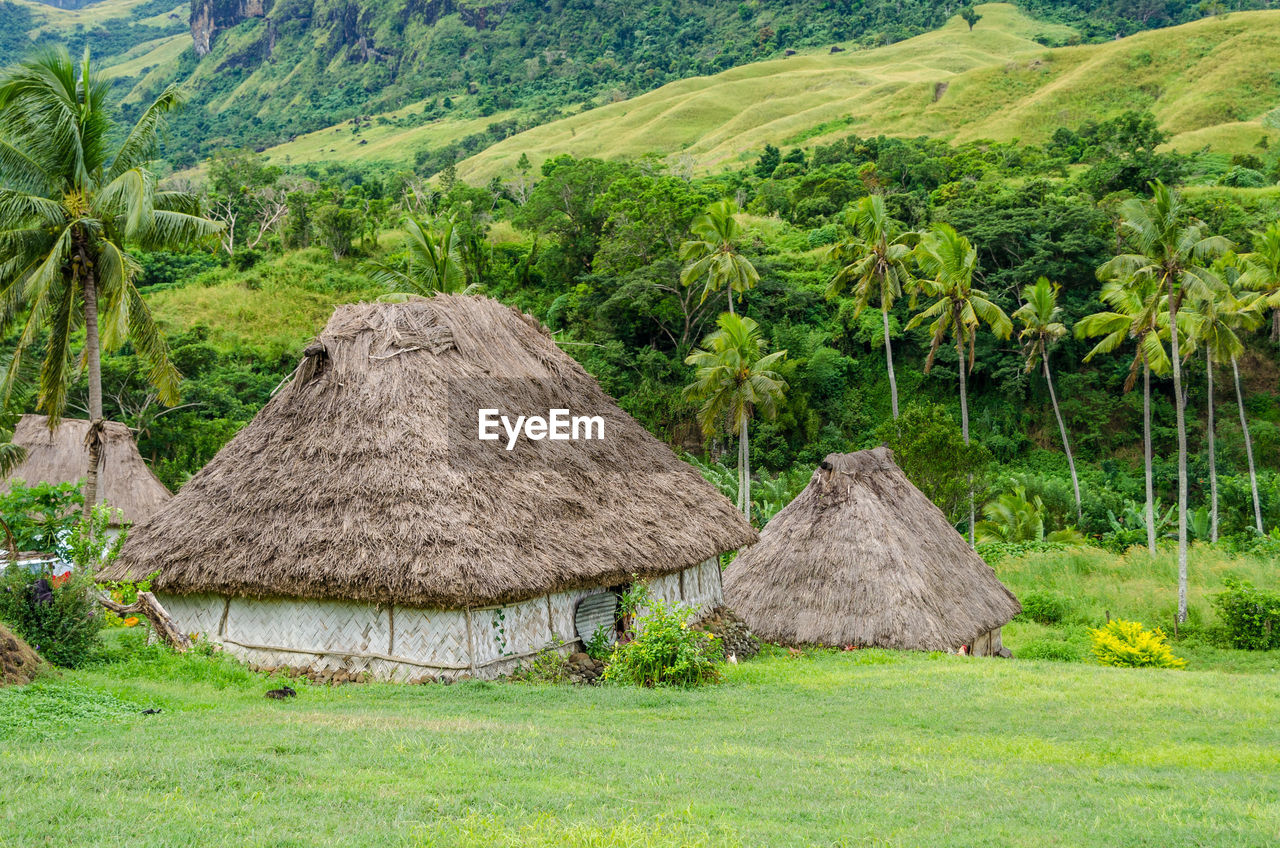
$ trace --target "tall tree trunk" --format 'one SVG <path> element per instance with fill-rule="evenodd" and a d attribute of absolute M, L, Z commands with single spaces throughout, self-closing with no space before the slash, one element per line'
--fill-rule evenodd
<path fill-rule="evenodd" d="M 1206 345 L 1207 407 L 1207 437 L 1208 457 L 1211 497 L 1211 509 L 1210 513 L 1211 523 L 1210 542 L 1217 543 L 1219 534 L 1219 504 L 1216 459 L 1214 394 L 1213 349 L 1211 345 Z"/>
<path fill-rule="evenodd" d="M 731 283 L 727 285 L 728 301 L 728 310 L 731 315 L 735 314 L 733 292 L 732 284 Z"/>
<path fill-rule="evenodd" d="M 1072 453 L 1069 444 L 1068 434 L 1059 408 L 1047 358 L 1047 351 L 1041 356 L 1044 373 L 1061 436 L 1065 454 L 1068 462 L 1077 510 L 1078 526 L 1083 523 L 1081 497 L 1077 474 Z"/>
<path fill-rule="evenodd" d="M 957 334 L 957 345 L 959 372 L 959 385 L 962 419 L 962 433 L 964 442 L 967 447 L 970 443 L 969 430 L 969 419 L 967 407 L 966 362 L 964 352 L 962 330 L 961 326 L 957 320 L 956 324 Z M 969 504 L 968 537 L 971 548 L 975 548 L 975 499 L 973 487 L 973 476 L 971 471 L 968 476 Z"/>
<path fill-rule="evenodd" d="M 1233 355 L 1232 360 L 1233 373 L 1242 430 L 1244 440 L 1249 473 L 1256 529 L 1260 535 L 1264 533 L 1263 525 L 1251 439 L 1242 393 L 1238 369 L 1237 359 Z"/>
<path fill-rule="evenodd" d="M 95 271 L 82 247 L 80 254 L 84 272 L 82 283 L 85 317 L 90 427 L 87 444 L 89 457 L 83 496 L 82 517 L 87 521 L 97 500 L 98 481 L 101 447 L 101 423 L 103 418 L 99 327 Z"/>
<path fill-rule="evenodd" d="M 890 324 L 887 306 L 882 305 L 882 311 L 884 340 L 888 378 L 891 392 L 891 406 L 893 419 L 897 420 L 899 416 L 898 399 L 890 336 Z"/>
<path fill-rule="evenodd" d="M 1145 500 L 1145 511 L 1148 547 L 1150 556 L 1154 557 L 1156 553 L 1155 519 L 1154 512 L 1152 439 L 1151 431 L 1150 392 L 1150 364 L 1144 357 L 1143 365 L 1144 371 L 1143 434 L 1144 444 Z"/>
<path fill-rule="evenodd" d="M 1188 490 L 1187 467 L 1187 439 L 1183 398 L 1178 329 L 1176 323 L 1179 293 L 1175 289 L 1174 282 L 1169 281 L 1169 313 L 1170 319 L 1171 359 L 1174 387 L 1178 451 L 1178 602 L 1177 622 L 1185 622 L 1187 618 L 1188 569 L 1187 564 L 1187 510 Z"/>
<path fill-rule="evenodd" d="M 744 415 L 740 427 L 740 434 L 742 481 L 741 485 L 743 496 L 742 510 L 749 523 L 751 516 L 749 443 L 748 438 L 748 420 Z"/>
<path fill-rule="evenodd" d="M 1272 325 L 1270 338 L 1273 343 L 1280 342 L 1280 307 L 1276 307 L 1273 311 Z"/>

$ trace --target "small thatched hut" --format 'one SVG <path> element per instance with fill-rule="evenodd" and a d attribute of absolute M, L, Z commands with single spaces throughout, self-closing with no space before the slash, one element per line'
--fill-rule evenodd
<path fill-rule="evenodd" d="M 158 571 L 152 589 L 182 628 L 221 643 L 228 651 L 260 665 L 306 667 L 316 671 L 366 672 L 381 680 L 495 675 L 559 640 L 573 645 L 578 601 L 640 579 L 649 583 L 655 596 L 696 606 L 716 605 L 723 598 L 717 555 L 755 540 L 756 534 L 726 499 L 614 403 L 536 321 L 491 299 L 442 295 L 426 300 L 340 306 L 287 383 L 250 423 L 150 521 L 134 532 L 105 579 L 136 579 Z M 600 419 L 603 438 L 584 440 L 479 440 L 478 418 L 489 408 L 511 418 L 559 409 Z"/>
<path fill-rule="evenodd" d="M 765 640 L 794 645 L 808 644 L 952 651 L 965 646 L 975 655 L 1001 653 L 999 629 L 1021 610 L 1018 601 L 936 507 L 898 468 L 889 449 L 883 447 L 850 454 L 833 454 L 826 457 L 803 492 L 768 523 L 758 544 L 738 556 L 724 574 L 726 603 L 741 616 L 754 633 Z"/>
<path fill-rule="evenodd" d="M 132 432 L 125 424 L 104 421 L 103 443 L 100 456 L 97 500 L 119 510 L 121 524 L 137 524 L 147 519 L 173 498 L 172 494 L 152 473 L 139 453 Z M 89 457 L 85 441 L 90 421 L 63 418 L 55 430 L 49 431 L 47 415 L 23 415 L 15 428 L 13 442 L 26 449 L 25 459 L 6 480 L 21 480 L 29 484 L 79 482 L 85 477 Z"/>

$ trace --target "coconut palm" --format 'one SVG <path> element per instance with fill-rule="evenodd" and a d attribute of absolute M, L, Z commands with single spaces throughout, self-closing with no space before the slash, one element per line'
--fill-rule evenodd
<path fill-rule="evenodd" d="M 925 373 L 931 371 L 938 349 L 949 334 L 954 338 L 958 357 L 959 387 L 962 418 L 962 434 L 966 444 L 970 442 L 967 400 L 967 377 L 974 365 L 976 331 L 984 323 L 1000 338 L 1008 338 L 1013 330 L 1010 318 L 985 293 L 972 285 L 977 268 L 977 251 L 966 238 L 957 233 L 950 225 L 940 224 L 922 237 L 914 252 L 922 277 L 919 281 L 920 290 L 935 301 L 913 317 L 906 328 L 911 329 L 929 321 L 931 347 L 925 365 Z M 974 495 L 970 478 L 968 535 L 971 546 L 975 545 L 975 514 Z"/>
<path fill-rule="evenodd" d="M 750 465 L 748 424 L 757 411 L 772 419 L 787 388 L 787 383 L 775 369 L 786 356 L 786 350 L 765 354 L 765 339 L 757 323 L 749 318 L 726 313 L 718 319 L 718 328 L 704 340 L 702 349 L 695 350 L 685 361 L 696 368 L 696 381 L 684 388 L 683 397 L 701 403 L 699 417 L 704 433 L 711 437 L 721 427 L 738 436 L 738 507 L 750 520 Z"/>
<path fill-rule="evenodd" d="M 1024 287 L 1022 294 L 1025 303 L 1011 316 L 1022 324 L 1023 328 L 1018 337 L 1022 341 L 1027 373 L 1031 372 L 1037 364 L 1041 365 L 1058 425 L 1071 477 L 1077 512 L 1077 521 L 1082 523 L 1082 508 L 1079 484 L 1065 424 L 1060 411 L 1049 366 L 1048 355 L 1050 347 L 1068 333 L 1067 327 L 1061 322 L 1062 309 L 1058 304 L 1059 287 L 1043 276 L 1033 285 Z"/>
<path fill-rule="evenodd" d="M 38 405 L 55 427 L 64 411 L 74 369 L 75 333 L 83 326 L 86 340 L 79 360 L 87 366 L 91 426 L 84 503 L 86 518 L 96 500 L 102 419 L 101 352 L 129 341 L 149 367 L 148 376 L 163 403 L 176 403 L 179 375 L 170 361 L 167 346 L 134 282 L 141 266 L 127 249 L 175 250 L 215 235 L 221 227 L 199 215 L 199 198 L 187 193 L 161 190 L 148 167 L 165 115 L 182 102 L 177 87 L 169 87 L 145 109 L 117 147 L 107 99 L 111 82 L 91 63 L 87 52 L 78 66 L 63 49 L 50 50 L 0 75 L 0 326 L 21 328 L 0 394 L 9 399 L 26 352 L 43 335 L 48 335 L 38 379 Z"/>
<path fill-rule="evenodd" d="M 1153 488 L 1151 421 L 1151 374 L 1163 375 L 1169 372 L 1168 356 L 1161 340 L 1167 337 L 1167 325 L 1160 288 L 1154 280 L 1143 278 L 1138 280 L 1110 281 L 1104 284 L 1100 297 L 1111 309 L 1086 316 L 1074 324 L 1076 338 L 1103 337 L 1083 359 L 1087 363 L 1097 354 L 1115 352 L 1129 337 L 1137 340 L 1137 348 L 1123 389 L 1130 392 L 1136 380 L 1137 369 L 1141 366 L 1143 377 L 1143 430 L 1145 485 L 1145 520 L 1148 550 L 1152 557 L 1156 552 L 1156 512 Z"/>
<path fill-rule="evenodd" d="M 1253 251 L 1242 256 L 1243 270 L 1240 280 L 1243 287 L 1263 294 L 1265 306 L 1272 308 L 1272 317 L 1270 338 L 1272 342 L 1280 342 L 1280 220 L 1269 225 L 1266 230 L 1253 233 Z"/>
<path fill-rule="evenodd" d="M 891 348 L 889 313 L 893 303 L 911 283 L 910 265 L 913 245 L 918 237 L 917 233 L 905 230 L 902 223 L 888 216 L 882 196 L 871 195 L 861 199 L 848 214 L 850 237 L 833 245 L 827 253 L 840 267 L 828 285 L 827 296 L 832 298 L 848 289 L 853 292 L 856 318 L 874 297 L 878 302 L 882 316 L 886 362 L 890 388 L 892 416 L 896 420 L 899 414 L 897 389 Z"/>
<path fill-rule="evenodd" d="M 1217 283 L 1208 265 L 1232 246 L 1224 237 L 1207 234 L 1203 222 L 1190 219 L 1179 196 L 1161 182 L 1150 183 L 1153 197 L 1148 201 L 1132 198 L 1120 206 L 1120 228 L 1133 252 L 1118 255 L 1098 269 L 1099 279 L 1154 279 L 1164 292 L 1169 316 L 1170 352 L 1174 389 L 1178 445 L 1179 485 L 1178 507 L 1179 523 L 1179 557 L 1178 621 L 1185 621 L 1187 613 L 1187 440 L 1180 356 L 1180 337 L 1177 317 L 1184 297 L 1206 295 Z"/>
<path fill-rule="evenodd" d="M 383 263 L 369 263 L 370 276 L 375 281 L 397 291 L 426 296 L 442 293 L 452 293 L 464 290 L 465 277 L 462 260 L 462 241 L 453 217 L 441 217 L 432 222 L 411 215 L 404 219 L 406 259 L 404 269 Z"/>
<path fill-rule="evenodd" d="M 683 242 L 680 251 L 680 259 L 686 263 L 681 274 L 681 283 L 687 287 L 698 281 L 703 281 L 702 303 L 713 293 L 723 288 L 727 289 L 729 314 L 734 314 L 734 293 L 741 294 L 755 286 L 759 280 L 759 275 L 751 262 L 738 251 L 736 243 L 743 233 L 736 217 L 740 210 L 732 200 L 725 199 L 709 205 L 704 213 L 693 220 L 690 230 L 697 238 Z"/>
<path fill-rule="evenodd" d="M 1237 330 L 1256 330 L 1264 321 L 1260 309 L 1265 305 L 1265 297 L 1247 294 L 1240 298 L 1237 291 L 1239 271 L 1234 262 L 1224 260 L 1217 269 L 1222 277 L 1224 286 L 1192 300 L 1190 338 L 1195 348 L 1203 348 L 1206 364 L 1207 408 L 1207 443 L 1211 497 L 1210 516 L 1210 541 L 1217 542 L 1219 534 L 1219 502 L 1217 478 L 1214 378 L 1215 366 L 1228 361 L 1232 364 L 1236 392 L 1249 467 L 1256 529 L 1262 533 L 1261 510 L 1257 489 L 1251 442 L 1239 379 L 1238 358 L 1245 349 Z"/>

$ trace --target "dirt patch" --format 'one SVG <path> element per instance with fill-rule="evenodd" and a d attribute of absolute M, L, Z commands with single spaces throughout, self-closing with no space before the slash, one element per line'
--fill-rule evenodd
<path fill-rule="evenodd" d="M 33 649 L 4 626 L 0 624 L 0 686 L 11 685 L 23 685 L 29 683 L 38 674 L 43 662 Z"/>

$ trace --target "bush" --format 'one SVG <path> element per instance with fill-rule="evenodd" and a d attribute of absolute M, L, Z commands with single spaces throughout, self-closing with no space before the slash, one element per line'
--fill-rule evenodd
<path fill-rule="evenodd" d="M 60 666 L 73 667 L 80 665 L 93 655 L 98 646 L 102 619 L 99 607 L 93 596 L 92 576 L 83 572 L 73 572 L 57 585 L 50 585 L 51 595 L 42 600 L 37 598 L 37 584 L 42 580 L 47 582 L 39 587 L 53 583 L 50 572 L 32 572 L 20 566 L 13 566 L 0 573 L 0 617 L 48 661 Z"/>
<path fill-rule="evenodd" d="M 1147 632 L 1141 623 L 1117 619 L 1109 622 L 1102 628 L 1090 631 L 1093 654 L 1101 665 L 1117 667 L 1138 667 L 1181 668 L 1186 667 L 1186 661 L 1173 655 L 1164 632 L 1158 628 Z"/>
<path fill-rule="evenodd" d="M 1061 641 L 1046 639 L 1035 639 L 1020 647 L 1015 656 L 1020 659 L 1057 661 L 1062 662 L 1078 662 L 1081 658 L 1080 650 L 1073 644 Z"/>
<path fill-rule="evenodd" d="M 1067 603 L 1059 596 L 1051 592 L 1035 591 L 1020 599 L 1023 609 L 1017 618 L 1021 620 L 1027 620 L 1046 625 L 1053 625 L 1062 622 L 1068 612 Z"/>
<path fill-rule="evenodd" d="M 1231 647 L 1249 650 L 1267 650 L 1280 648 L 1280 593 L 1256 588 L 1250 583 L 1229 578 L 1223 578 L 1228 590 L 1215 596 L 1212 601 L 1225 630 L 1226 641 Z"/>
<path fill-rule="evenodd" d="M 654 600 L 649 602 L 649 613 L 639 619 L 639 634 L 631 641 L 615 649 L 603 677 L 604 681 L 643 686 L 673 686 L 686 687 L 718 682 L 721 677 L 723 650 L 720 640 L 707 632 L 691 629 L 688 623 L 694 609 Z"/>

